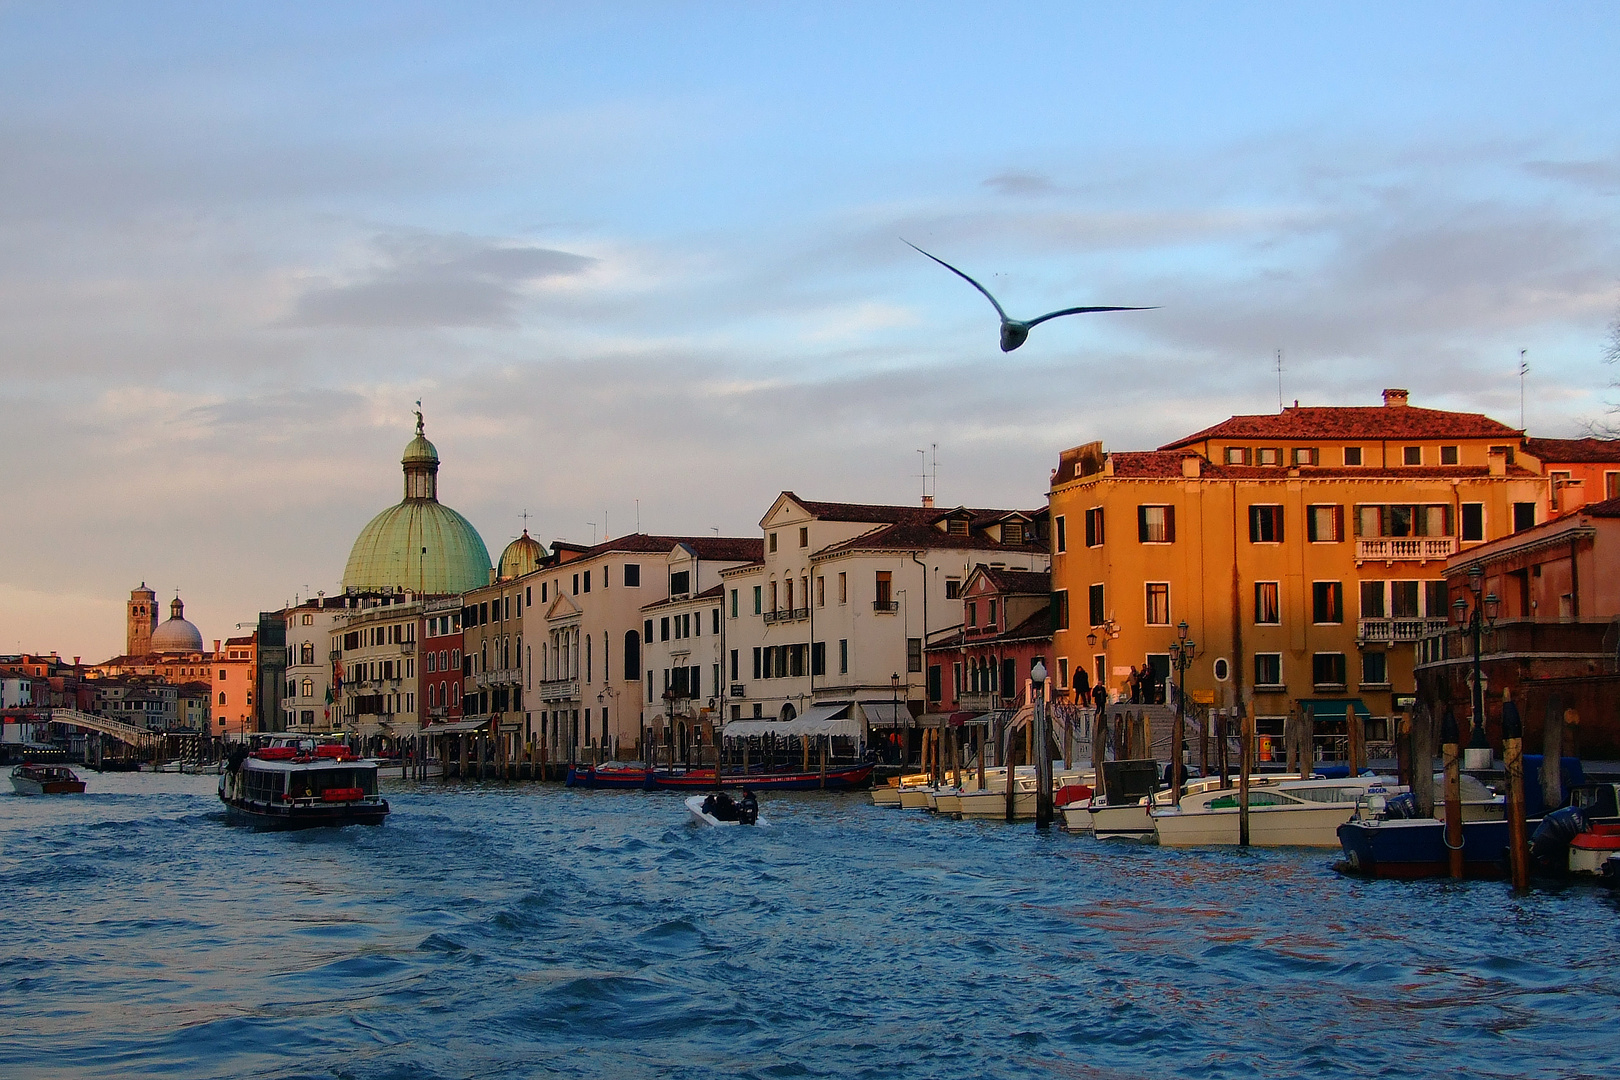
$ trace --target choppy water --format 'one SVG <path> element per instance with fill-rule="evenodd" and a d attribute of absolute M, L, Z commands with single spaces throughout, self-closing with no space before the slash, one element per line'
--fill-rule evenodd
<path fill-rule="evenodd" d="M 386 826 L 277 835 L 226 826 L 207 777 L 92 775 L 85 798 L 0 798 L 0 1072 L 8 1076 L 526 1077 L 531 1076 L 961 1077 L 1610 1076 L 1620 1064 L 1620 903 L 1612 894 L 1574 887 L 1513 898 L 1502 884 L 1372 883 L 1339 878 L 1320 852 L 1177 852 L 871 808 L 865 796 L 784 795 L 764 801 L 772 830 L 691 829 L 678 797 L 518 786 L 399 788 Z"/>

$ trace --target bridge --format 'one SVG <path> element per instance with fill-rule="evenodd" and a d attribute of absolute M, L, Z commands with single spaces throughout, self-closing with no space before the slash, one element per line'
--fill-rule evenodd
<path fill-rule="evenodd" d="M 38 718 L 50 722 L 70 725 L 104 734 L 120 742 L 142 749 L 154 747 L 162 742 L 164 734 L 107 717 L 85 713 L 72 709 L 54 708 L 42 711 Z"/>

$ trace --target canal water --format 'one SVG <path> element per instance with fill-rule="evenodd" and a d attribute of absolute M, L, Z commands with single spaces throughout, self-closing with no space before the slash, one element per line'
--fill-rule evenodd
<path fill-rule="evenodd" d="M 1568 887 L 1513 897 L 1501 883 L 1369 883 L 1335 875 L 1328 852 L 1182 852 L 871 808 L 867 796 L 778 795 L 763 801 L 771 829 L 693 829 L 676 795 L 569 791 L 533 785 L 396 785 L 385 826 L 279 834 L 226 826 L 208 777 L 90 774 L 86 797 L 0 797 L 0 1075 L 11 1077 L 876 1077 L 1497 1077 L 1609 1077 L 1620 1067 L 1620 901 L 1602 890 Z"/>

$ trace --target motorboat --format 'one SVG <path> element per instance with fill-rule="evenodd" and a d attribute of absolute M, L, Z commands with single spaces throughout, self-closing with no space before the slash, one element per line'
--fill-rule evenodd
<path fill-rule="evenodd" d="M 1249 843 L 1253 846 L 1339 847 L 1338 826 L 1351 819 L 1364 802 L 1381 811 L 1383 798 L 1405 790 L 1386 777 L 1363 776 L 1334 779 L 1278 779 L 1271 777 L 1258 784 L 1251 780 L 1248 796 L 1249 816 Z M 1240 840 L 1240 795 L 1235 783 L 1227 787 L 1217 786 L 1183 795 L 1180 806 L 1156 806 L 1149 811 L 1159 845 L 1170 847 L 1191 847 L 1239 844 Z"/>
<path fill-rule="evenodd" d="M 715 812 L 717 808 L 711 800 L 713 796 L 694 795 L 686 798 L 684 803 L 696 825 L 707 827 L 718 827 L 748 825 L 759 827 L 768 827 L 770 823 L 763 815 L 756 812 L 750 820 L 744 820 L 740 817 L 721 817 Z"/>
<path fill-rule="evenodd" d="M 962 819 L 1006 820 L 1007 811 L 1006 770 L 987 770 L 984 788 L 971 791 L 963 790 L 957 796 L 960 808 L 959 815 Z M 1013 778 L 1014 790 L 1013 820 L 1032 820 L 1036 817 L 1038 785 L 1033 766 L 1020 766 L 1015 769 Z M 1092 774 L 1054 769 L 1053 782 L 1054 793 L 1085 784 Z"/>
<path fill-rule="evenodd" d="M 84 793 L 87 785 L 67 766 L 25 763 L 15 767 L 10 775 L 15 793 L 21 795 Z"/>
<path fill-rule="evenodd" d="M 379 825 L 389 813 L 389 804 L 377 794 L 377 762 L 358 757 L 342 742 L 317 740 L 309 737 L 273 737 L 264 745 L 236 750 L 230 757 L 219 781 L 219 797 L 231 817 L 265 827 L 286 829 L 357 824 Z"/>

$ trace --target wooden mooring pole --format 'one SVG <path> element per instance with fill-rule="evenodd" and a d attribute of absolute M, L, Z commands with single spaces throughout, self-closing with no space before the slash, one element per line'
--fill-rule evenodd
<path fill-rule="evenodd" d="M 1444 783 L 1445 845 L 1447 849 L 1450 878 L 1459 880 L 1464 877 L 1463 836 L 1461 815 L 1459 726 L 1454 712 L 1448 703 L 1443 714 L 1441 731 L 1442 753 L 1444 761 Z"/>
<path fill-rule="evenodd" d="M 1522 722 L 1517 706 L 1505 690 L 1501 724 L 1504 763 L 1507 783 L 1507 807 L 1509 834 L 1509 859 L 1513 887 L 1517 890 L 1527 889 L 1529 884 L 1528 854 L 1525 815 L 1522 737 Z"/>
<path fill-rule="evenodd" d="M 1240 846 L 1247 847 L 1250 843 L 1250 777 L 1252 765 L 1254 740 L 1252 710 L 1244 702 L 1237 706 L 1240 729 L 1239 746 L 1239 840 Z"/>

